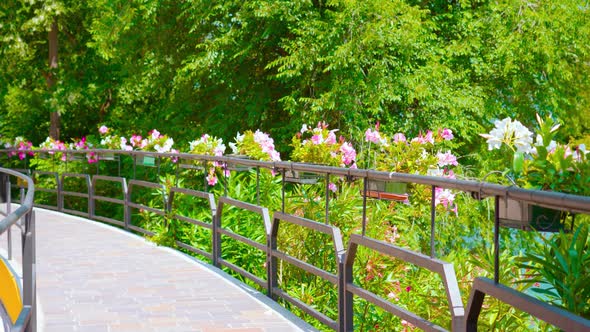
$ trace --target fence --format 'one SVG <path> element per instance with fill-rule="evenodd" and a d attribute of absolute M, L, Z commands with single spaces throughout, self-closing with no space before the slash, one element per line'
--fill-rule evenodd
<path fill-rule="evenodd" d="M 50 207 L 60 211 L 79 214 L 144 234 L 153 235 L 150 231 L 134 225 L 131 221 L 133 210 L 141 209 L 182 221 L 211 231 L 211 251 L 206 251 L 175 240 L 180 247 L 206 257 L 216 266 L 228 268 L 248 279 L 265 289 L 269 297 L 286 301 L 333 329 L 340 331 L 354 331 L 354 296 L 360 297 L 426 331 L 441 331 L 443 328 L 353 283 L 353 268 L 358 247 L 362 247 L 392 258 L 398 259 L 429 270 L 441 276 L 446 292 L 453 331 L 475 331 L 485 295 L 490 296 L 567 331 L 590 331 L 590 321 L 535 299 L 528 295 L 502 285 L 499 281 L 499 232 L 504 214 L 502 207 L 513 201 L 522 209 L 527 209 L 527 204 L 533 204 L 562 211 L 590 214 L 590 198 L 552 192 L 533 191 L 511 186 L 507 187 L 490 183 L 407 174 L 380 172 L 371 170 L 351 169 L 287 162 L 266 162 L 237 158 L 134 151 L 118 151 L 119 161 L 125 156 L 132 159 L 134 176 L 138 157 L 152 156 L 159 170 L 161 159 L 175 158 L 203 163 L 214 162 L 224 165 L 239 165 L 255 169 L 259 184 L 260 168 L 272 170 L 282 176 L 282 211 L 276 212 L 271 216 L 267 208 L 227 197 L 227 186 L 223 197 L 216 198 L 209 192 L 193 190 L 174 186 L 168 190 L 161 184 L 112 176 L 65 173 L 32 171 L 33 176 L 49 176 L 56 181 L 55 188 L 43 189 L 57 195 L 56 206 Z M 495 204 L 494 231 L 494 280 L 475 278 L 466 312 L 463 305 L 453 265 L 436 258 L 434 234 L 436 213 L 434 202 L 434 191 L 438 187 L 464 191 L 477 198 L 493 197 Z M 366 236 L 366 198 L 371 196 L 368 183 L 375 180 L 411 183 L 429 186 L 432 190 L 430 255 L 425 255 Z M 361 234 L 351 234 L 347 249 L 344 247 L 340 230 L 329 224 L 329 195 L 326 193 L 325 218 L 324 223 L 285 214 L 285 184 L 289 179 L 286 174 L 308 172 L 323 175 L 327 192 L 331 177 L 341 177 L 351 180 L 363 180 L 363 218 Z M 281 289 L 277 279 L 277 265 L 280 260 L 323 279 L 336 287 L 338 295 L 337 320 L 332 319 Z M 331 238 L 334 258 L 337 263 L 337 272 L 333 273 L 293 257 L 277 249 L 278 230 L 281 224 L 291 224 L 325 234 Z M 223 259 L 221 249 L 222 235 L 250 246 L 266 254 L 266 281 Z M 264 245 L 223 228 L 222 222 L 226 205 L 258 214 L 266 235 Z M 180 193 L 208 203 L 212 224 L 174 213 L 175 198 Z M 135 187 L 147 188 L 162 196 L 162 208 L 155 208 L 134 202 L 132 194 Z M 95 205 L 97 201 L 104 201 L 124 206 L 123 221 L 96 215 Z M 120 198 L 98 196 L 95 191 L 99 182 L 120 183 Z M 64 206 L 64 199 L 73 196 L 89 199 L 86 213 L 68 211 Z M 63 182 L 69 178 L 82 178 L 86 186 L 87 192 L 72 192 L 63 190 Z M 67 153 L 84 153 L 93 152 L 100 156 L 105 150 L 69 151 Z"/>
<path fill-rule="evenodd" d="M 36 304 L 35 299 L 36 295 L 35 256 L 35 215 L 33 209 L 33 201 L 35 189 L 31 178 L 17 171 L 0 168 L 0 177 L 2 185 L 0 189 L 2 200 L 6 202 L 6 212 L 0 212 L 3 218 L 0 222 L 0 235 L 6 232 L 8 241 L 7 252 L 8 260 L 13 259 L 12 236 L 12 228 L 17 227 L 21 232 L 22 269 L 21 273 L 22 279 L 22 292 L 15 281 L 19 278 L 0 256 L 0 268 L 2 283 L 0 290 L 0 300 L 8 301 L 0 303 L 8 311 L 9 316 L 4 322 L 11 331 L 36 331 Z M 12 179 L 16 179 L 20 195 L 20 206 L 12 212 Z"/>

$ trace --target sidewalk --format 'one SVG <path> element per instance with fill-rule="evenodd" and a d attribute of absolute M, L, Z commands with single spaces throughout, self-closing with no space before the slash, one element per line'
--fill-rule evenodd
<path fill-rule="evenodd" d="M 39 303 L 39 331 L 135 331 L 242 331 L 246 332 L 273 331 L 311 331 L 311 327 L 262 294 L 236 281 L 218 269 L 193 259 L 170 248 L 160 247 L 139 237 L 113 227 L 84 219 L 41 209 L 35 209 L 37 230 L 37 288 Z M 13 233 L 13 252 L 20 258 L 20 235 Z M 0 249 L 6 250 L 6 234 L 0 237 Z"/>

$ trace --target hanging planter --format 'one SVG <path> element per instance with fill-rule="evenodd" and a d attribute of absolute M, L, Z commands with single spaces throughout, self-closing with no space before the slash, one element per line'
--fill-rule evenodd
<path fill-rule="evenodd" d="M 499 215 L 501 226 L 529 231 L 533 230 L 547 232 L 558 232 L 564 228 L 564 221 L 567 216 L 567 212 L 539 206 L 511 199 L 500 199 L 499 204 Z"/>
<path fill-rule="evenodd" d="M 156 165 L 156 157 L 152 155 L 138 155 L 136 158 L 136 163 L 139 165 L 141 165 L 149 167 L 155 167 Z"/>
<path fill-rule="evenodd" d="M 372 198 L 387 200 L 393 200 L 402 202 L 407 201 L 409 196 L 407 193 L 407 183 L 403 182 L 393 182 L 377 180 L 369 180 L 368 184 L 368 188 L 366 196 Z"/>
<path fill-rule="evenodd" d="M 315 173 L 307 172 L 303 172 L 287 170 L 285 173 L 285 181 L 287 182 L 303 184 L 315 184 L 319 182 L 323 177 Z"/>

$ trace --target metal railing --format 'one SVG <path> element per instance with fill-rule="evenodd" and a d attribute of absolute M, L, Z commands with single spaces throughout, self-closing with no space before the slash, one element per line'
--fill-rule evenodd
<path fill-rule="evenodd" d="M 13 227 L 17 227 L 21 231 L 22 269 L 22 297 L 23 307 L 15 323 L 9 322 L 11 331 L 36 331 L 36 282 L 35 227 L 35 214 L 33 208 L 33 202 L 35 190 L 33 182 L 31 178 L 17 171 L 3 168 L 0 168 L 0 175 L 5 188 L 0 188 L 0 190 L 3 194 L 6 205 L 6 212 L 0 212 L 3 218 L 0 222 L 0 235 L 6 233 L 8 241 L 7 246 L 8 260 L 11 260 L 13 255 L 12 240 L 11 234 Z M 11 178 L 15 178 L 20 192 L 20 205 L 16 210 L 12 211 L 12 182 Z"/>
<path fill-rule="evenodd" d="M 98 164 L 96 169 L 97 175 L 75 174 L 60 174 L 49 172 L 32 172 L 51 176 L 57 180 L 56 188 L 46 190 L 56 193 L 58 205 L 53 208 L 64 212 L 63 202 L 64 196 L 76 196 L 88 199 L 88 217 L 149 235 L 153 233 L 131 223 L 133 209 L 142 209 L 201 227 L 211 232 L 211 252 L 175 240 L 180 247 L 206 257 L 217 267 L 225 266 L 265 289 L 269 297 L 286 301 L 334 330 L 343 331 L 354 331 L 354 296 L 359 297 L 406 321 L 427 331 L 441 331 L 443 328 L 353 283 L 353 267 L 358 246 L 391 258 L 399 259 L 431 271 L 440 276 L 446 291 L 452 330 L 457 331 L 477 331 L 477 322 L 486 294 L 527 313 L 539 319 L 569 331 L 590 331 L 590 321 L 534 299 L 528 295 L 505 286 L 499 283 L 500 249 L 500 203 L 514 200 L 521 204 L 533 204 L 558 210 L 590 215 L 590 198 L 553 192 L 535 191 L 483 182 L 417 175 L 323 166 L 289 162 L 268 162 L 228 157 L 134 151 L 117 151 L 119 162 L 125 155 L 132 159 L 134 177 L 138 157 L 147 155 L 156 158 L 154 165 L 160 171 L 161 160 L 175 158 L 203 163 L 214 162 L 223 165 L 241 165 L 255 169 L 258 187 L 261 168 L 271 170 L 282 176 L 282 209 L 271 217 L 266 207 L 260 206 L 260 191 L 257 186 L 257 205 L 227 197 L 227 182 L 223 181 L 225 195 L 216 199 L 210 192 L 174 187 L 167 191 L 161 184 L 110 176 L 98 175 Z M 495 204 L 494 231 L 494 280 L 475 278 L 466 313 L 463 305 L 453 265 L 437 259 L 435 244 L 436 209 L 434 203 L 434 192 L 437 187 L 462 191 L 478 198 L 493 197 Z M 428 186 L 432 189 L 430 255 L 426 255 L 366 236 L 368 183 L 373 180 L 404 182 Z M 323 279 L 337 288 L 338 298 L 337 319 L 332 319 L 304 302 L 288 294 L 280 288 L 277 276 L 277 261 L 282 261 Z M 293 257 L 277 249 L 278 228 L 281 223 L 291 224 L 325 234 L 332 239 L 337 272 L 332 273 Z M 328 187 L 331 177 L 341 177 L 351 181 L 363 180 L 363 198 L 362 227 L 361 234 L 352 234 L 345 250 L 339 228 L 329 225 L 329 202 Z M 325 216 L 323 223 L 294 216 L 285 213 L 285 192 L 287 172 L 309 172 L 323 175 L 326 187 Z M 223 259 L 221 249 L 222 235 L 248 245 L 266 253 L 266 281 Z M 222 228 L 224 209 L 228 205 L 259 214 L 266 236 L 266 244 L 259 243 Z M 208 202 L 212 224 L 177 214 L 173 210 L 175 198 L 180 193 Z M 151 207 L 132 201 L 132 187 L 149 188 L 162 195 L 163 203 L 162 208 Z M 95 204 L 98 200 L 123 205 L 125 212 L 122 221 L 95 215 Z M 111 197 L 97 196 L 95 192 L 98 180 L 121 184 L 121 199 Z M 88 191 L 84 193 L 64 192 L 62 182 L 65 177 L 81 177 L 86 179 Z M 110 150 L 88 150 L 84 151 L 66 151 L 70 153 L 82 153 L 95 152 L 99 157 Z M 176 175 L 181 167 L 177 164 Z"/>

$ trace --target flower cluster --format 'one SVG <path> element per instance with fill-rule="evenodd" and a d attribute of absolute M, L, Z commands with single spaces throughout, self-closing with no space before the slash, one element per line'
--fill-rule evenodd
<path fill-rule="evenodd" d="M 374 129 L 370 128 L 365 131 L 365 146 L 361 154 L 365 168 L 370 168 L 382 171 L 437 176 L 449 178 L 456 178 L 452 166 L 458 166 L 457 158 L 445 145 L 454 138 L 453 131 L 447 128 L 438 130 L 436 134 L 430 130 L 421 133 L 416 137 L 408 139 L 404 133 L 395 133 L 391 138 L 385 134 L 379 131 L 379 122 Z M 436 188 L 435 195 L 435 204 L 443 206 L 447 210 L 457 213 L 457 207 L 454 201 L 456 196 L 448 189 Z"/>
<path fill-rule="evenodd" d="M 189 153 L 204 155 L 222 156 L 225 152 L 226 148 L 225 144 L 223 144 L 223 140 L 219 138 L 213 137 L 207 134 L 203 134 L 199 139 L 191 141 L 189 144 Z"/>
<path fill-rule="evenodd" d="M 587 156 L 588 152 L 584 144 L 576 145 L 561 144 L 555 141 L 560 125 L 554 120 L 550 118 L 544 120 L 537 114 L 538 129 L 533 143 L 534 133 L 527 128 L 518 121 L 508 118 L 494 122 L 495 127 L 487 134 L 479 134 L 487 140 L 489 150 L 501 149 L 505 146 L 512 154 L 504 161 L 512 166 L 508 167 L 509 173 L 520 186 L 532 189 L 557 191 L 567 193 L 586 195 L 590 195 L 590 161 Z"/>
<path fill-rule="evenodd" d="M 74 139 L 74 143 L 70 143 L 69 148 L 73 150 L 86 150 L 91 149 L 93 148 L 93 144 L 87 141 L 86 137 L 82 137 L 81 139 Z M 92 152 L 90 152 L 86 154 L 86 156 L 88 163 L 96 163 L 98 160 L 96 153 Z"/>
<path fill-rule="evenodd" d="M 56 140 L 50 137 L 47 137 L 45 141 L 38 147 L 43 150 L 51 150 L 47 153 L 54 155 L 52 154 L 55 154 L 55 150 L 66 150 L 68 147 L 65 143 L 58 140 Z M 62 161 L 66 161 L 66 155 L 62 153 L 59 153 L 58 155 Z"/>
<path fill-rule="evenodd" d="M 517 152 L 528 153 L 532 152 L 533 134 L 532 132 L 518 121 L 512 121 L 509 117 L 502 120 L 498 120 L 494 122 L 495 128 L 491 130 L 489 134 L 479 134 L 483 137 L 487 139 L 488 147 L 489 150 L 499 149 L 504 144 Z"/>
<path fill-rule="evenodd" d="M 101 137 L 100 145 L 108 149 L 119 150 L 129 151 L 134 148 L 130 145 L 129 146 L 127 139 L 123 137 L 117 135 L 111 134 L 111 129 L 103 125 L 99 129 L 99 133 Z"/>
<path fill-rule="evenodd" d="M 226 147 L 221 138 L 213 137 L 207 134 L 203 134 L 199 139 L 191 141 L 189 144 L 189 153 L 204 155 L 221 156 L 225 153 Z M 222 167 L 218 162 L 212 162 L 214 163 L 209 163 L 211 167 L 209 168 L 207 173 L 206 178 L 208 185 L 213 186 L 218 183 L 218 179 L 216 173 L 216 168 Z"/>
<path fill-rule="evenodd" d="M 328 125 L 324 122 L 319 122 L 315 128 L 311 128 L 304 124 L 301 130 L 293 137 L 291 145 L 294 147 L 292 158 L 294 161 L 307 162 L 332 166 L 356 168 L 356 158 L 357 154 L 352 144 L 348 142 L 341 135 L 338 139 L 336 136 L 337 129 L 328 130 Z"/>
<path fill-rule="evenodd" d="M 13 156 L 18 155 L 19 159 L 21 160 L 25 159 L 27 154 L 26 150 L 32 150 L 33 146 L 31 142 L 20 136 L 15 138 L 13 142 L 5 142 L 3 146 L 7 149 L 16 149 L 16 151 L 8 152 L 9 156 Z M 31 156 L 35 155 L 31 152 L 27 152 Z"/>
<path fill-rule="evenodd" d="M 273 161 L 279 161 L 281 160 L 279 152 L 275 150 L 274 141 L 268 134 L 256 129 L 255 133 L 250 130 L 244 132 L 242 135 L 238 132 L 234 143 L 228 143 L 234 154 L 240 154 L 248 156 L 258 160 Z"/>
<path fill-rule="evenodd" d="M 170 152 L 178 152 L 175 150 L 173 151 L 172 147 L 174 143 L 174 140 L 166 135 L 162 135 L 158 130 L 154 129 L 148 133 L 148 137 L 142 140 L 141 141 L 139 146 L 144 150 L 153 150 L 157 152 L 163 153 Z M 132 143 L 138 140 L 138 137 L 135 137 L 135 141 L 132 136 Z"/>

